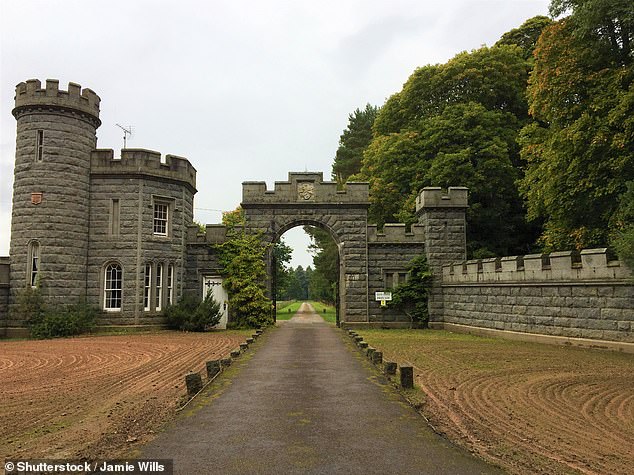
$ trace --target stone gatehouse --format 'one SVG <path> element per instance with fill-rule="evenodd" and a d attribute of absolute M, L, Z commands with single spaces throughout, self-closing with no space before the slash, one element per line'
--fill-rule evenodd
<path fill-rule="evenodd" d="M 28 287 L 38 287 L 48 303 L 73 303 L 83 298 L 101 309 L 99 325 L 163 325 L 162 310 L 186 292 L 202 295 L 204 288 L 211 288 L 218 300 L 227 300 L 222 288 L 222 272 L 213 245 L 225 241 L 225 227 L 210 223 L 203 232 L 193 222 L 193 204 L 196 191 L 196 170 L 187 159 L 148 150 L 124 149 L 117 157 L 112 149 L 97 149 L 100 99 L 93 91 L 72 83 L 63 91 L 56 80 L 47 80 L 44 88 L 38 79 L 17 84 L 13 113 L 17 127 L 10 257 L 0 259 L 0 336 L 24 335 L 27 325 L 13 313 L 18 294 Z M 339 250 L 338 318 L 342 326 L 410 327 L 409 318 L 392 309 L 381 307 L 373 296 L 407 278 L 406 268 L 411 259 L 424 252 L 436 278 L 429 309 L 432 325 L 596 338 L 631 342 L 634 319 L 634 288 L 628 279 L 631 271 L 595 251 L 564 259 L 558 255 L 464 262 L 467 196 L 466 188 L 427 188 L 421 191 L 416 204 L 419 223 L 408 229 L 402 224 L 387 225 L 381 230 L 368 221 L 369 191 L 368 183 L 348 183 L 344 191 L 318 173 L 289 173 L 287 181 L 277 182 L 271 191 L 264 182 L 245 182 L 242 186 L 242 200 L 248 231 L 263 233 L 265 241 L 272 243 L 293 226 L 310 225 L 321 227 L 331 235 Z M 272 295 L 275 281 L 270 277 L 267 286 Z M 266 264 L 272 270 L 272 255 Z"/>

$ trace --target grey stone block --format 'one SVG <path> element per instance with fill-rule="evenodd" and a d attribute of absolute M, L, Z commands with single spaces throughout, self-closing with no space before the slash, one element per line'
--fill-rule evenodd
<path fill-rule="evenodd" d="M 221 360 L 210 360 L 212 361 L 207 361 L 206 364 L 207 378 L 210 379 L 216 376 L 221 370 Z"/>
<path fill-rule="evenodd" d="M 406 389 L 410 389 L 414 387 L 413 372 L 413 366 L 399 366 L 400 378 L 400 383 L 401 387 Z"/>
<path fill-rule="evenodd" d="M 190 397 L 195 395 L 201 390 L 203 386 L 202 381 L 200 374 L 191 372 L 185 376 L 185 381 L 187 392 Z"/>

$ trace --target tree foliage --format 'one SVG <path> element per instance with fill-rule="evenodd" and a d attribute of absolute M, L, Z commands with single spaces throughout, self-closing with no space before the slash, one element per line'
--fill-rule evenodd
<path fill-rule="evenodd" d="M 524 58 L 530 60 L 532 57 L 538 39 L 543 29 L 552 23 L 551 19 L 545 16 L 537 16 L 527 20 L 519 27 L 511 30 L 503 34 L 501 38 L 495 44 L 495 46 L 506 45 L 514 45 L 518 46 L 522 49 Z"/>
<path fill-rule="evenodd" d="M 557 17 L 570 12 L 569 22 L 572 34 L 582 43 L 592 44 L 596 47 L 597 51 L 608 56 L 603 58 L 620 65 L 626 65 L 631 64 L 634 57 L 632 46 L 634 39 L 634 6 L 631 0 L 552 0 L 549 9 L 552 16 Z"/>
<path fill-rule="evenodd" d="M 380 109 L 367 103 L 364 110 L 357 109 L 349 115 L 348 125 L 340 137 L 339 144 L 332 168 L 332 174 L 334 179 L 341 184 L 345 183 L 350 176 L 359 172 L 361 168 L 361 162 L 363 157 L 363 153 L 372 139 L 372 126 L 379 110 Z"/>
<path fill-rule="evenodd" d="M 445 64 L 430 65 L 417 69 L 400 92 L 390 97 L 380 111 L 374 123 L 375 136 L 364 154 L 362 169 L 358 177 L 370 183 L 370 219 L 380 226 L 389 222 L 413 223 L 416 194 L 425 186 L 467 186 L 470 190 L 470 208 L 468 214 L 469 255 L 478 257 L 527 251 L 536 236 L 535 226 L 526 224 L 524 207 L 516 183 L 522 174 L 517 135 L 529 119 L 525 93 L 531 62 L 526 59 L 526 52 L 509 37 L 498 45 L 459 54 Z M 534 36 L 546 22 L 538 18 L 525 28 L 525 32 L 517 37 Z"/>
<path fill-rule="evenodd" d="M 309 248 L 313 255 L 313 262 L 314 268 L 309 280 L 309 293 L 311 299 L 332 304 L 336 303 L 336 288 L 339 275 L 339 249 L 329 232 L 321 228 L 310 226 L 306 226 L 304 229 L 311 239 L 311 244 Z"/>
<path fill-rule="evenodd" d="M 393 299 L 389 306 L 399 309 L 408 315 L 412 321 L 426 327 L 429 319 L 428 307 L 429 293 L 431 289 L 433 275 L 429 267 L 424 254 L 412 259 L 408 267 L 409 277 L 406 282 L 397 286 L 393 291 Z"/>
<path fill-rule="evenodd" d="M 634 269 L 634 181 L 627 183 L 627 190 L 620 198 L 620 205 L 614 217 L 614 231 L 612 243 L 620 259 L 628 265 L 632 269 Z"/>
<path fill-rule="evenodd" d="M 244 218 L 243 211 L 239 208 L 234 211 L 223 214 L 223 222 L 227 227 L 227 240 L 218 246 L 220 262 L 223 268 L 225 278 L 223 284 L 229 295 L 229 307 L 232 323 L 237 326 L 256 327 L 271 324 L 273 320 L 270 300 L 266 297 L 265 284 L 267 277 L 265 259 L 268 248 L 262 241 L 262 235 L 247 233 L 244 227 Z"/>
<path fill-rule="evenodd" d="M 292 256 L 292 248 L 286 244 L 282 238 L 273 246 L 273 255 L 276 278 L 276 287 L 275 291 L 277 300 L 282 300 L 286 294 L 290 282 L 292 269 L 288 265 Z"/>
<path fill-rule="evenodd" d="M 626 35 L 634 5 L 628 1 L 629 11 L 623 2 L 580 1 L 552 1 L 551 12 L 558 14 L 572 8 L 572 15 L 547 28 L 540 37 L 535 52 L 535 64 L 527 91 L 533 121 L 521 131 L 522 156 L 527 163 L 525 176 L 521 182 L 521 190 L 527 202 L 529 218 L 545 220 L 541 241 L 547 249 L 579 248 L 606 244 L 618 204 L 618 196 L 625 192 L 627 182 L 634 179 L 634 64 L 625 57 L 623 42 L 628 43 L 625 37 L 614 40 L 609 25 L 624 25 L 619 34 Z"/>
<path fill-rule="evenodd" d="M 186 331 L 202 332 L 218 324 L 222 316 L 221 304 L 214 300 L 212 291 L 209 290 L 202 301 L 192 295 L 184 294 L 181 298 L 175 305 L 171 305 L 166 308 L 164 313 L 169 327 L 175 329 Z"/>

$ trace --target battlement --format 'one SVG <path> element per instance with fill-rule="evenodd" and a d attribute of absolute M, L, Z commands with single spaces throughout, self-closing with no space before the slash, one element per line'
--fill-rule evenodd
<path fill-rule="evenodd" d="M 288 181 L 275 183 L 273 190 L 267 190 L 266 182 L 242 182 L 242 206 L 265 204 L 304 204 L 308 205 L 323 204 L 356 204 L 369 205 L 369 183 L 347 183 L 344 190 L 337 190 L 337 182 L 323 181 L 323 172 L 289 172 Z"/>
<path fill-rule="evenodd" d="M 14 115 L 20 110 L 26 107 L 57 107 L 79 111 L 88 114 L 99 121 L 100 103 L 100 98 L 95 92 L 88 88 L 82 89 L 80 85 L 69 81 L 68 91 L 59 89 L 59 81 L 54 79 L 47 79 L 45 88 L 41 88 L 41 82 L 36 79 L 31 79 L 27 81 L 19 83 L 16 88 Z"/>
<path fill-rule="evenodd" d="M 207 224 L 204 232 L 203 233 L 197 225 L 193 224 L 188 226 L 187 235 L 187 244 L 221 244 L 225 242 L 227 229 L 225 225 L 221 224 Z"/>
<path fill-rule="evenodd" d="M 121 149 L 121 159 L 115 159 L 113 149 L 98 149 L 91 152 L 91 175 L 96 176 L 128 175 L 132 177 L 137 176 L 148 176 L 170 181 L 176 181 L 184 183 L 196 193 L 196 170 L 186 158 L 166 154 L 164 163 L 159 152 L 142 149 Z"/>
<path fill-rule="evenodd" d="M 442 279 L 443 284 L 458 283 L 552 281 L 590 281 L 614 279 L 624 280 L 632 276 L 632 271 L 621 262 L 608 260 L 607 248 L 582 250 L 579 254 L 573 251 L 555 252 L 548 254 L 536 254 L 466 261 L 443 266 Z"/>
<path fill-rule="evenodd" d="M 444 193 L 441 187 L 425 187 L 419 194 L 416 199 L 416 212 L 426 208 L 468 208 L 468 188 L 464 187 L 449 187 L 447 193 Z"/>
<path fill-rule="evenodd" d="M 368 242 L 371 244 L 424 244 L 425 240 L 424 235 L 424 227 L 421 225 L 412 225 L 410 231 L 406 231 L 406 225 L 399 223 L 397 224 L 385 224 L 382 231 L 379 232 L 376 225 L 368 225 Z"/>

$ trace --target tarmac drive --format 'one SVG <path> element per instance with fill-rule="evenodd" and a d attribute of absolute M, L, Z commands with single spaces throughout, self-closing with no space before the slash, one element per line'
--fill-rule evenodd
<path fill-rule="evenodd" d="M 173 458 L 175 474 L 463 474 L 490 474 L 502 472 L 456 447 L 433 432 L 424 421 L 345 341 L 343 335 L 304 304 L 294 318 L 267 332 L 257 341 L 254 356 L 243 363 L 221 394 L 188 417 L 181 417 L 141 451 L 139 458 Z"/>

